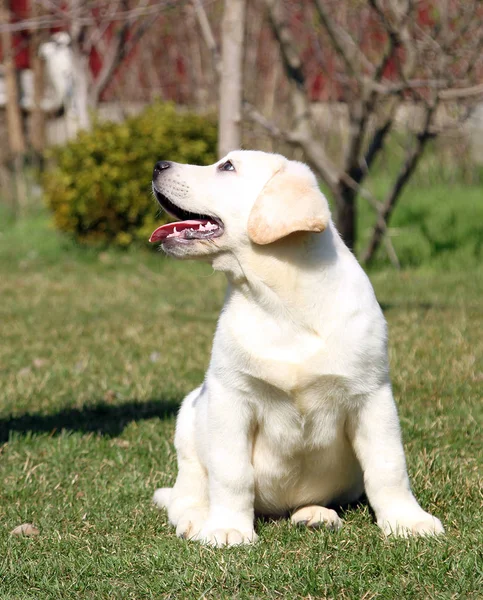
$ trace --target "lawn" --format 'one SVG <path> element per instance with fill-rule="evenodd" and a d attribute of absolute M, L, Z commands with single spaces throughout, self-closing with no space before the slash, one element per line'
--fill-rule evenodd
<path fill-rule="evenodd" d="M 291 526 L 286 520 L 258 522 L 260 541 L 255 547 L 218 550 L 177 539 L 163 514 L 150 504 L 154 488 L 174 483 L 177 462 L 172 444 L 176 409 L 183 396 L 202 381 L 225 285 L 223 277 L 201 263 L 179 263 L 145 251 L 115 252 L 83 251 L 50 229 L 42 214 L 0 229 L 0 548 L 0 600 L 93 598 L 98 599 L 302 598 L 371 599 L 481 598 L 483 586 L 481 551 L 483 545 L 481 471 L 482 312 L 483 270 L 479 263 L 479 242 L 464 250 L 446 247 L 420 267 L 398 271 L 384 267 L 370 274 L 389 323 L 392 378 L 399 408 L 412 485 L 424 508 L 441 518 L 448 533 L 440 539 L 386 540 L 381 534 L 366 503 L 341 510 L 345 525 L 339 532 L 309 531 Z M 24 521 L 38 526 L 37 537 L 14 537 L 9 532 Z M 470 217 L 468 226 L 471 232 L 482 225 Z"/>

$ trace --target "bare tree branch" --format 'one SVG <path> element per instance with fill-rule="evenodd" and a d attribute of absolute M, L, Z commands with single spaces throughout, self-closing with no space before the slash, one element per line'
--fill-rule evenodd
<path fill-rule="evenodd" d="M 107 53 L 104 53 L 102 69 L 96 79 L 91 86 L 89 97 L 89 101 L 92 106 L 96 106 L 102 94 L 112 80 L 121 64 L 124 60 L 133 50 L 145 34 L 156 22 L 156 16 L 145 19 L 142 23 L 137 23 L 134 17 L 123 22 L 116 33 L 114 41 L 111 42 Z M 126 0 L 121 0 L 124 7 L 124 12 L 128 14 L 128 5 Z M 135 27 L 134 31 L 131 30 Z"/>
<path fill-rule="evenodd" d="M 326 6 L 323 0 L 315 0 L 315 6 L 319 17 L 329 37 L 336 52 L 342 59 L 348 72 L 360 83 L 362 74 L 361 71 L 360 61 L 363 55 L 360 49 L 356 47 L 348 35 L 344 33 L 342 29 L 331 19 L 326 9 Z"/>
<path fill-rule="evenodd" d="M 259 125 L 268 132 L 270 136 L 281 141 L 290 143 L 290 133 L 282 130 L 277 126 L 270 120 L 263 116 L 260 112 L 256 110 L 254 106 L 247 102 L 244 102 L 244 114 L 251 120 Z"/>
<path fill-rule="evenodd" d="M 377 221 L 374 227 L 369 243 L 362 255 L 361 262 L 365 264 L 369 263 L 373 258 L 383 239 L 387 225 L 397 202 L 404 188 L 422 156 L 426 144 L 433 136 L 430 131 L 433 117 L 437 107 L 436 103 L 427 107 L 423 129 L 418 135 L 416 139 L 416 143 L 404 162 L 389 192 L 377 217 Z"/>
<path fill-rule="evenodd" d="M 385 234 L 383 238 L 383 243 L 386 249 L 387 254 L 392 265 L 399 271 L 401 267 L 400 262 L 389 235 Z"/>
<path fill-rule="evenodd" d="M 284 142 L 295 146 L 299 146 L 299 142 L 296 136 L 289 132 L 283 130 L 256 110 L 254 106 L 246 102 L 244 104 L 244 111 L 246 116 L 259 125 L 272 137 Z M 349 176 L 343 172 L 340 176 L 347 186 L 351 188 L 367 201 L 376 212 L 382 211 L 382 203 L 378 202 L 376 198 L 365 188 Z"/>
<path fill-rule="evenodd" d="M 176 7 L 188 0 L 158 0 L 152 4 L 145 6 L 138 6 L 134 8 L 123 11 L 119 11 L 110 16 L 98 17 L 93 16 L 92 11 L 97 5 L 97 3 L 85 3 L 86 14 L 77 14 L 77 20 L 80 26 L 98 26 L 100 22 L 108 22 L 112 23 L 135 19 L 144 16 L 151 16 L 159 14 L 161 11 Z M 63 8 L 59 7 L 54 15 L 52 9 L 49 14 L 38 17 L 19 20 L 19 21 L 0 24 L 0 32 L 5 31 L 15 32 L 22 31 L 28 31 L 35 27 L 39 29 L 50 29 L 59 27 L 63 27 L 71 20 L 72 12 L 67 6 L 63 5 Z M 48 3 L 47 8 L 55 6 L 54 3 Z"/>
<path fill-rule="evenodd" d="M 382 125 L 376 128 L 363 160 L 361 167 L 366 173 L 369 171 L 377 155 L 383 147 L 385 139 L 392 127 L 393 123 L 393 113 L 392 110 L 390 116 L 384 121 Z"/>
<path fill-rule="evenodd" d="M 211 54 L 214 69 L 217 79 L 219 78 L 221 71 L 221 59 L 219 49 L 213 34 L 212 29 L 202 2 L 201 0 L 192 0 L 192 2 L 200 29 L 204 40 Z"/>
<path fill-rule="evenodd" d="M 479 97 L 483 97 L 483 84 L 480 84 L 464 88 L 445 89 L 438 92 L 438 97 L 442 100 L 454 100 L 459 99 Z"/>
<path fill-rule="evenodd" d="M 277 0 L 265 0 L 273 33 L 278 41 L 286 74 L 291 84 L 291 96 L 294 115 L 294 128 L 289 137 L 302 148 L 308 160 L 333 192 L 336 192 L 339 172 L 337 168 L 329 159 L 322 146 L 313 138 L 312 127 L 311 110 L 305 88 L 305 79 L 300 58 L 293 37 L 284 17 L 283 8 Z"/>
<path fill-rule="evenodd" d="M 111 80 L 116 70 L 126 55 L 126 48 L 128 36 L 131 24 L 129 21 L 125 21 L 120 26 L 117 32 L 107 51 L 103 55 L 102 67 L 100 72 L 92 86 L 89 92 L 89 102 L 91 106 L 97 105 L 99 99 L 105 89 Z M 127 4 L 124 0 L 123 5 Z"/>
<path fill-rule="evenodd" d="M 369 121 L 374 112 L 380 90 L 380 81 L 389 62 L 394 55 L 398 45 L 402 43 L 401 32 L 406 30 L 406 22 L 410 14 L 412 3 L 408 0 L 399 15 L 393 17 L 394 23 L 390 23 L 387 17 L 375 0 L 370 0 L 370 4 L 377 12 L 386 30 L 388 37 L 388 46 L 375 70 L 372 80 L 366 87 L 370 92 L 367 99 L 362 105 L 359 111 L 359 115 L 355 115 L 353 126 L 355 133 L 350 141 L 347 156 L 347 167 L 353 169 L 361 150 L 362 144 L 367 132 Z M 362 181 L 369 158 L 370 164 L 382 148 L 386 136 L 391 127 L 383 125 L 376 132 L 370 146 L 371 150 L 368 158 L 366 155 L 363 165 L 359 164 L 360 176 Z M 389 119 L 393 118 L 396 108 L 394 104 Z"/>

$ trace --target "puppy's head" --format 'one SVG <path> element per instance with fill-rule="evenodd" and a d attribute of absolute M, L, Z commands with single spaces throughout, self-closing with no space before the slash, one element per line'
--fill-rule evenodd
<path fill-rule="evenodd" d="M 320 191 L 315 177 L 308 167 L 302 163 L 287 160 L 280 155 L 251 151 L 234 151 L 213 165 L 203 167 L 162 161 L 156 164 L 153 175 L 153 191 L 158 201 L 165 210 L 180 221 L 161 226 L 153 232 L 150 242 L 160 242 L 166 253 L 180 258 L 217 256 L 220 252 L 233 251 L 250 244 L 266 245 L 286 237 L 295 232 L 323 232 L 331 219 L 327 201 Z"/>

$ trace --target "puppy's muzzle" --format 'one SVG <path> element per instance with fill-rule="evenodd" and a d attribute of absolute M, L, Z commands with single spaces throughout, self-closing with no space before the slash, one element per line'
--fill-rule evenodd
<path fill-rule="evenodd" d="M 172 167 L 174 163 L 167 161 L 159 161 L 154 165 L 152 180 L 152 187 L 155 197 L 162 208 L 169 214 L 180 221 L 163 225 L 157 228 L 150 237 L 150 242 L 173 243 L 186 243 L 198 240 L 212 240 L 224 234 L 224 227 L 222 221 L 215 216 L 192 212 L 179 206 L 177 197 L 170 199 L 165 192 L 166 188 L 174 187 L 179 197 L 180 184 L 173 185 L 173 181 L 169 186 L 170 179 L 164 179 L 166 171 Z"/>

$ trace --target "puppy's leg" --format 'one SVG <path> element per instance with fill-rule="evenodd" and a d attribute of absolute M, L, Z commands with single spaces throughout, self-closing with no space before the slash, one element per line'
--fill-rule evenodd
<path fill-rule="evenodd" d="M 207 381 L 209 397 L 206 417 L 209 424 L 209 438 L 205 440 L 206 446 L 207 465 L 209 473 L 209 487 L 210 509 L 208 519 L 200 535 L 200 539 L 205 543 L 217 546 L 245 544 L 255 542 L 257 538 L 254 528 L 254 474 L 251 462 L 252 444 L 251 428 L 252 416 L 246 397 L 234 388 L 228 389 L 212 376 Z"/>
<path fill-rule="evenodd" d="M 377 523 L 387 536 L 391 534 L 405 537 L 409 535 L 436 535 L 444 532 L 444 528 L 439 520 L 423 510 L 419 505 L 411 492 L 409 482 L 397 413 L 390 385 L 386 384 L 373 394 L 364 399 L 356 414 L 351 415 L 349 423 L 349 435 L 363 471 L 366 494 L 377 518 Z"/>
<path fill-rule="evenodd" d="M 296 510 L 291 516 L 291 522 L 297 525 L 304 525 L 311 528 L 316 528 L 325 527 L 332 530 L 339 530 L 342 526 L 342 521 L 339 517 L 336 511 L 317 505 L 309 505 Z"/>
<path fill-rule="evenodd" d="M 200 387 L 188 395 L 183 402 L 178 415 L 175 438 L 175 446 L 177 451 L 178 473 L 177 479 L 173 488 L 161 488 L 155 491 L 153 500 L 159 507 L 168 509 L 169 522 L 176 527 L 176 534 L 180 537 L 191 539 L 196 539 L 203 526 L 208 514 L 208 498 L 207 475 L 198 458 L 195 443 L 195 406 L 200 394 Z"/>

